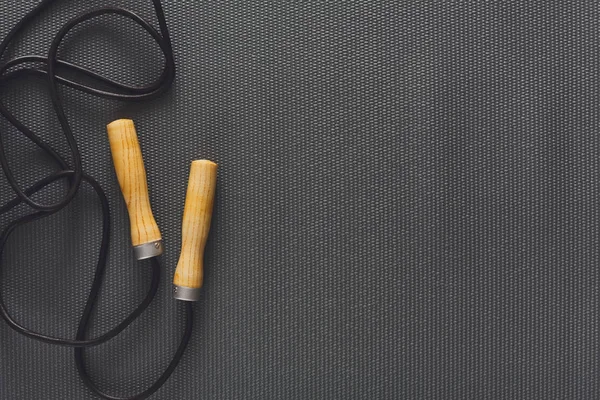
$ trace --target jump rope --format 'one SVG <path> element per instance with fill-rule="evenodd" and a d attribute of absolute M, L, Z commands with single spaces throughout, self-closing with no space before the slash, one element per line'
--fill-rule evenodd
<path fill-rule="evenodd" d="M 160 27 L 157 31 L 150 23 L 131 11 L 116 7 L 106 7 L 90 10 L 68 21 L 54 37 L 47 56 L 31 55 L 18 57 L 0 63 L 0 88 L 12 80 L 26 76 L 43 77 L 46 81 L 52 104 L 70 151 L 70 162 L 15 117 L 0 100 L 0 114 L 22 134 L 49 156 L 57 165 L 57 171 L 41 179 L 27 189 L 20 188 L 7 159 L 4 145 L 0 134 L 0 164 L 8 182 L 17 197 L 0 207 L 0 217 L 24 202 L 34 212 L 10 221 L 0 235 L 0 284 L 2 280 L 2 256 L 10 236 L 17 228 L 57 213 L 71 203 L 83 183 L 90 185 L 98 196 L 102 212 L 102 236 L 94 278 L 74 339 L 53 337 L 28 329 L 12 317 L 4 302 L 0 290 L 0 315 L 13 330 L 29 338 L 49 344 L 73 348 L 76 367 L 84 384 L 98 397 L 111 400 L 146 399 L 157 391 L 169 378 L 182 358 L 191 336 L 193 325 L 193 303 L 199 299 L 203 275 L 203 253 L 210 226 L 214 197 L 217 169 L 216 164 L 206 160 L 192 161 L 182 224 L 182 248 L 174 279 L 174 296 L 185 309 L 186 321 L 181 341 L 171 362 L 159 378 L 146 391 L 130 397 L 115 397 L 100 390 L 87 371 L 84 350 L 104 343 L 116 337 L 146 310 L 158 291 L 161 270 L 157 257 L 163 252 L 161 234 L 152 213 L 142 155 L 133 121 L 127 119 L 114 121 L 106 127 L 116 174 L 128 210 L 134 256 L 139 260 L 148 259 L 152 270 L 152 280 L 146 296 L 130 315 L 111 330 L 94 339 L 87 338 L 90 321 L 104 277 L 110 240 L 110 209 L 108 200 L 102 188 L 94 178 L 83 171 L 80 151 L 66 115 L 58 88 L 60 84 L 100 98 L 134 102 L 155 99 L 169 89 L 175 77 L 175 64 L 169 32 L 160 0 L 151 0 Z M 57 53 L 62 41 L 71 30 L 81 23 L 103 15 L 118 15 L 126 17 L 141 26 L 156 41 L 164 56 L 165 62 L 163 71 L 155 82 L 146 86 L 132 86 L 117 82 L 90 70 L 58 58 Z M 34 19 L 57 0 L 43 0 L 14 26 L 0 44 L 0 61 L 17 35 L 30 25 Z M 33 195 L 56 181 L 64 181 L 68 186 L 67 194 L 56 204 L 42 204 L 32 199 Z"/>

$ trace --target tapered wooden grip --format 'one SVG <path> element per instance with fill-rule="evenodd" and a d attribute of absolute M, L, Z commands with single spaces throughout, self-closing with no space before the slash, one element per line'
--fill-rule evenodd
<path fill-rule="evenodd" d="M 196 289 L 201 287 L 203 282 L 203 255 L 209 232 L 213 208 L 217 174 L 217 164 L 207 160 L 198 160 L 192 162 L 188 185 L 183 217 L 182 234 L 182 248 L 174 279 L 174 285 L 179 287 Z"/>
<path fill-rule="evenodd" d="M 131 228 L 131 237 L 133 246 L 138 246 L 161 240 L 161 234 L 152 212 L 149 198 L 146 174 L 140 146 L 133 121 L 126 119 L 121 119 L 110 123 L 107 127 L 109 141 L 115 170 L 128 210 Z"/>

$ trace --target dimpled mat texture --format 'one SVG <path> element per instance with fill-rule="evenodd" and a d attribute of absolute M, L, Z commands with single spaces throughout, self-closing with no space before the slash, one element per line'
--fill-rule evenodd
<path fill-rule="evenodd" d="M 166 244 L 162 287 L 150 309 L 117 339 L 86 352 L 90 370 L 101 388 L 117 396 L 135 393 L 150 385 L 167 366 L 182 334 L 184 311 L 171 297 L 171 281 L 179 253 L 181 220 L 190 161 L 209 157 L 220 165 L 215 213 L 206 255 L 206 278 L 202 301 L 195 305 L 196 330 L 179 368 L 153 399 L 568 399 L 600 399 L 598 240 L 600 194 L 599 131 L 600 16 L 597 2 L 497 1 L 402 1 L 387 5 L 376 2 L 212 2 L 164 0 L 178 67 L 175 85 L 167 95 L 150 103 L 128 104 L 95 99 L 66 88 L 61 92 L 82 153 L 85 171 L 98 179 L 109 195 L 113 216 L 110 262 L 93 327 L 94 336 L 106 332 L 129 313 L 149 288 L 149 264 L 133 261 L 127 216 L 112 166 L 104 125 L 118 117 L 130 117 L 136 121 L 147 170 L 152 204 Z M 14 233 L 4 254 L 2 290 L 8 307 L 21 323 L 48 334 L 73 337 L 93 273 L 100 240 L 100 209 L 91 188 L 85 186 L 66 211 Z M 0 323 L 0 399 L 92 399 L 78 378 L 71 350 L 30 341 Z M 59 55 L 125 82 L 150 82 L 161 69 L 160 52 L 140 28 L 119 17 L 96 19 L 69 36 Z M 2 99 L 25 121 L 64 154 L 68 154 L 42 80 L 18 81 L 2 91 Z M 84 2 L 58 1 L 12 49 L 12 55 L 45 54 L 52 36 L 65 21 L 89 7 L 121 4 L 155 21 L 150 1 L 93 0 Z M 0 127 L 15 172 L 24 187 L 52 171 L 53 165 L 3 120 Z M 36 1 L 2 1 L 0 31 L 3 36 Z M 37 197 L 48 203 L 65 192 L 58 184 Z M 0 203 L 13 197 L 3 176 L 0 180 Z M 29 211 L 21 206 L 12 216 Z"/>

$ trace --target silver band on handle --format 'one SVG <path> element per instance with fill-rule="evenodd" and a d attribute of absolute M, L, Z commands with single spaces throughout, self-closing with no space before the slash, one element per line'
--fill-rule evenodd
<path fill-rule="evenodd" d="M 195 302 L 200 300 L 201 296 L 201 288 L 192 288 L 177 286 L 174 287 L 173 297 L 178 300 L 191 302 Z"/>
<path fill-rule="evenodd" d="M 137 246 L 133 247 L 135 256 L 137 260 L 142 260 L 154 257 L 159 256 L 163 253 L 164 248 L 161 239 L 156 241 L 147 243 Z"/>

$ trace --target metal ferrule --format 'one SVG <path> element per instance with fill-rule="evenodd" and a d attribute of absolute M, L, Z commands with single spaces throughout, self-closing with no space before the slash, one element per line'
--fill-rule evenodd
<path fill-rule="evenodd" d="M 137 260 L 142 260 L 158 256 L 162 254 L 164 248 L 162 243 L 162 239 L 155 241 L 136 246 L 133 247 L 135 256 Z"/>
<path fill-rule="evenodd" d="M 183 301 L 194 302 L 199 301 L 201 297 L 201 288 L 192 288 L 177 286 L 175 285 L 173 295 L 175 299 Z"/>

